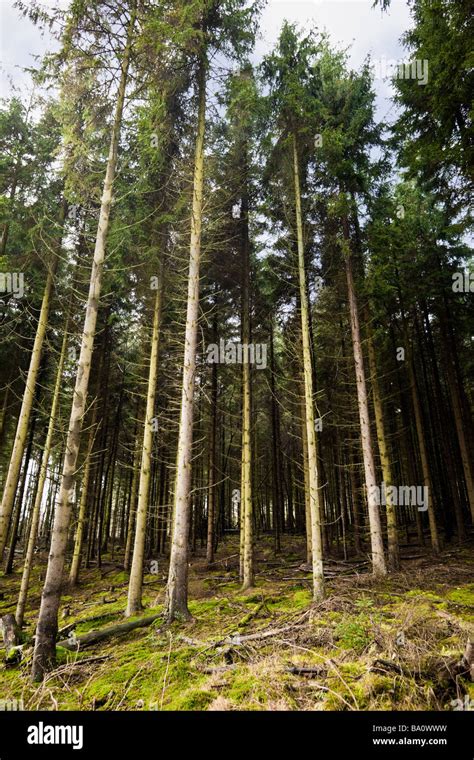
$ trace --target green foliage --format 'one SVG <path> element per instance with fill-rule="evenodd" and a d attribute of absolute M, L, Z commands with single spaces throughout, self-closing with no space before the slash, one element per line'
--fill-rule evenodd
<path fill-rule="evenodd" d="M 413 27 L 403 36 L 411 60 L 426 61 L 428 66 L 428 81 L 422 86 L 414 79 L 396 78 L 397 101 L 403 108 L 395 129 L 395 143 L 400 153 L 402 164 L 408 168 L 409 176 L 420 178 L 431 189 L 437 189 L 451 207 L 459 212 L 467 204 L 472 192 L 472 169 L 474 154 L 472 135 L 472 93 L 474 84 L 472 49 L 472 8 L 469 0 L 416 0 L 412 5 Z"/>
<path fill-rule="evenodd" d="M 364 614 L 356 616 L 347 617 L 337 624 L 334 634 L 339 645 L 345 649 L 353 650 L 360 653 L 364 651 L 371 641 L 370 632 L 370 622 Z"/>

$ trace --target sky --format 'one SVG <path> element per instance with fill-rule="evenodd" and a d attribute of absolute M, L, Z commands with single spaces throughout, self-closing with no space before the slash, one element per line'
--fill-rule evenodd
<path fill-rule="evenodd" d="M 256 47 L 254 59 L 258 62 L 275 44 L 284 19 L 297 23 L 304 31 L 314 26 L 327 31 L 333 44 L 350 47 L 349 60 L 353 69 L 360 67 L 368 54 L 376 61 L 391 59 L 402 60 L 405 54 L 399 38 L 410 25 L 410 15 L 406 0 L 393 0 L 389 11 L 383 14 L 379 8 L 372 8 L 373 0 L 269 0 L 261 16 L 260 34 Z M 56 48 L 57 43 L 49 33 L 42 35 L 37 27 L 14 8 L 14 0 L 0 0 L 0 97 L 8 97 L 14 84 L 26 96 L 29 86 L 29 75 L 22 68 L 35 65 L 35 56 Z M 376 119 L 391 121 L 394 115 L 394 108 L 390 101 L 392 86 L 388 78 L 378 77 L 373 81 L 376 93 Z M 68 0 L 43 0 L 44 5 L 68 7 Z"/>

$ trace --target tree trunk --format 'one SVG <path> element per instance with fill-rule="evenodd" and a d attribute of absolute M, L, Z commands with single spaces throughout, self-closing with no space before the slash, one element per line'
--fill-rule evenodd
<path fill-rule="evenodd" d="M 451 399 L 455 424 L 465 481 L 467 494 L 472 522 L 474 523 L 474 481 L 469 452 L 469 448 L 465 431 L 462 409 L 462 403 L 455 375 L 455 370 L 449 348 L 449 343 L 445 326 L 442 324 L 441 335 L 442 335 L 443 345 L 444 362 L 449 391 Z"/>
<path fill-rule="evenodd" d="M 140 452 L 138 431 L 135 431 L 135 438 L 134 453 L 132 465 L 133 469 L 129 507 L 128 516 L 127 527 L 126 544 L 124 558 L 124 569 L 129 571 L 133 542 L 136 512 L 136 504 L 138 492 L 139 472 Z M 138 409 L 137 414 L 138 417 Z"/>
<path fill-rule="evenodd" d="M 41 680 L 45 672 L 55 665 L 55 638 L 57 630 L 57 615 L 59 607 L 68 531 L 74 494 L 75 479 L 81 432 L 86 406 L 86 401 L 99 303 L 106 242 L 112 198 L 113 183 L 116 169 L 118 144 L 129 64 L 135 14 L 133 10 L 130 19 L 122 62 L 120 80 L 100 212 L 81 347 L 69 425 L 60 491 L 57 500 L 51 546 L 37 626 L 32 672 L 33 680 Z"/>
<path fill-rule="evenodd" d="M 10 545 L 7 553 L 7 557 L 5 569 L 5 575 L 11 574 L 13 570 L 14 554 L 18 536 L 18 532 L 23 504 L 26 483 L 28 475 L 29 464 L 32 452 L 34 436 L 36 424 L 36 412 L 34 412 L 28 438 L 28 442 L 25 454 L 23 466 L 23 473 L 20 487 L 17 494 L 16 507 L 12 523 L 11 530 Z"/>
<path fill-rule="evenodd" d="M 72 588 L 78 584 L 84 534 L 87 506 L 89 499 L 89 488 L 92 465 L 92 460 L 95 436 L 97 431 L 96 428 L 98 403 L 96 399 L 94 407 L 91 423 L 85 461 L 83 478 L 81 486 L 81 492 L 77 524 L 74 543 L 73 555 L 69 575 L 69 583 Z"/>
<path fill-rule="evenodd" d="M 270 325 L 270 374 L 271 410 L 272 440 L 272 470 L 273 476 L 272 499 L 273 504 L 272 517 L 272 526 L 274 534 L 274 542 L 275 552 L 281 552 L 281 516 L 282 512 L 281 469 L 280 452 L 281 448 L 280 431 L 280 420 L 277 395 L 276 382 L 276 368 L 274 350 L 274 327 L 272 321 Z"/>
<path fill-rule="evenodd" d="M 393 485 L 393 479 L 391 463 L 388 451 L 383 412 L 383 407 L 377 371 L 375 348 L 369 322 L 367 322 L 368 351 L 375 416 L 378 445 L 383 478 L 387 490 L 386 499 L 387 532 L 388 544 L 388 564 L 391 571 L 399 570 L 399 553 L 396 510 L 393 504 L 389 487 Z"/>
<path fill-rule="evenodd" d="M 190 500 L 194 396 L 198 323 L 199 313 L 199 280 L 203 194 L 204 150 L 206 98 L 206 61 L 203 53 L 198 78 L 198 95 L 199 99 L 197 131 L 195 153 L 191 226 L 190 257 L 188 279 L 188 289 L 181 404 L 174 497 L 173 530 L 165 608 L 167 620 L 191 618 L 187 605 L 188 593 L 188 548 L 190 517 Z"/>
<path fill-rule="evenodd" d="M 242 367 L 242 436 L 241 459 L 241 504 L 243 519 L 243 540 L 242 589 L 246 590 L 254 586 L 254 568 L 253 505 L 252 482 L 251 403 L 251 375 L 248 349 L 243 348 Z M 250 346 L 250 259 L 248 221 L 248 200 L 245 188 L 241 202 L 241 215 L 240 219 L 241 233 L 242 283 L 241 341 L 243 346 Z"/>
<path fill-rule="evenodd" d="M 139 481 L 135 536 L 127 603 L 126 616 L 130 616 L 141 610 L 141 603 L 145 538 L 149 498 L 154 426 L 153 420 L 154 416 L 156 385 L 158 366 L 158 358 L 163 288 L 164 268 L 160 263 L 159 283 L 156 293 L 154 308 L 152 333 L 146 410 L 144 426 L 142 455 Z"/>
<path fill-rule="evenodd" d="M 62 382 L 62 375 L 67 347 L 68 329 L 69 320 L 67 317 L 66 321 L 60 355 L 56 372 L 56 379 L 52 398 L 49 423 L 41 461 L 38 484 L 32 515 L 23 569 L 20 591 L 15 615 L 18 626 L 22 627 L 23 623 L 31 571 L 40 518 L 41 506 L 55 427 Z"/>
<path fill-rule="evenodd" d="M 306 282 L 303 227 L 302 217 L 298 151 L 296 135 L 293 135 L 293 161 L 295 204 L 297 242 L 298 252 L 298 265 L 303 355 L 303 371 L 304 377 L 306 430 L 310 500 L 311 536 L 313 585 L 313 600 L 321 599 L 324 595 L 324 582 L 321 529 L 321 510 L 318 477 L 318 471 L 313 390 L 311 347 L 309 325 L 309 307 Z"/>
<path fill-rule="evenodd" d="M 428 517 L 432 547 L 433 552 L 437 555 L 440 551 L 440 545 L 437 524 L 432 495 L 433 489 L 428 456 L 425 439 L 421 407 L 414 368 L 411 349 L 408 342 L 408 369 L 416 427 L 418 443 L 422 468 L 423 480 L 423 485 L 428 488 Z"/>
<path fill-rule="evenodd" d="M 211 389 L 211 412 L 208 471 L 208 487 L 207 534 L 206 561 L 209 566 L 214 562 L 215 529 L 215 505 L 217 492 L 215 483 L 216 477 L 216 449 L 217 427 L 217 408 L 218 386 L 218 366 L 215 361 L 212 366 Z M 213 337 L 217 344 L 217 316 L 214 320 Z"/>
<path fill-rule="evenodd" d="M 366 385 L 363 354 L 361 342 L 359 318 L 354 283 L 352 265 L 352 258 L 349 247 L 346 257 L 346 276 L 347 280 L 351 328 L 356 378 L 359 417 L 366 488 L 371 542 L 372 565 L 374 575 L 385 575 L 387 571 L 385 561 L 379 505 L 376 496 L 377 491 L 376 474 L 371 437 L 368 397 Z M 343 221 L 345 243 L 350 246 L 347 216 Z"/>
<path fill-rule="evenodd" d="M 29 368 L 11 456 L 0 509 L 0 562 L 2 559 L 7 539 L 9 524 L 17 487 L 35 392 L 42 351 L 47 325 L 55 273 L 58 267 L 59 257 L 56 254 L 48 271 L 36 333 L 30 360 Z M 60 218 L 61 231 L 66 215 L 66 203 L 63 202 Z"/>

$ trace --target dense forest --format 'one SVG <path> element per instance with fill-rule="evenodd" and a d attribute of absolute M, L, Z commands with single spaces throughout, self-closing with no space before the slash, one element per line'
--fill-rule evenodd
<path fill-rule="evenodd" d="M 0 614 L 3 643 L 0 695 L 33 709 L 132 710 L 463 710 L 474 705 L 474 425 L 474 272 L 470 240 L 473 175 L 471 10 L 469 0 L 408 0 L 412 24 L 402 39 L 407 58 L 392 67 L 395 119 L 377 120 L 372 59 L 354 71 L 348 53 L 322 29 L 284 22 L 275 45 L 255 61 L 263 0 L 70 0 L 68 9 L 17 0 L 18 14 L 55 38 L 56 46 L 31 69 L 31 90 L 0 101 L 0 259 L 1 351 L 0 376 Z M 390 14 L 389 0 L 375 0 L 373 14 Z"/>

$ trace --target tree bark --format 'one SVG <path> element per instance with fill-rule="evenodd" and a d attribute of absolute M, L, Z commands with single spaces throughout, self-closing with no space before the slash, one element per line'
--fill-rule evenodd
<path fill-rule="evenodd" d="M 127 603 L 126 616 L 130 616 L 141 610 L 141 603 L 146 526 L 149 498 L 154 426 L 153 422 L 155 401 L 161 317 L 164 269 L 160 263 L 159 282 L 155 297 L 147 395 L 147 399 L 143 437 L 143 445 L 139 481 L 135 536 Z"/>
<path fill-rule="evenodd" d="M 324 595 L 324 581 L 321 528 L 321 511 L 317 457 L 313 387 L 310 334 L 309 325 L 309 307 L 306 280 L 303 227 L 302 217 L 299 166 L 299 160 L 296 135 L 293 134 L 293 164 L 298 262 L 303 358 L 303 367 L 305 398 L 305 412 L 310 498 L 311 540 L 313 583 L 313 600 L 321 599 Z"/>
<path fill-rule="evenodd" d="M 125 634 L 135 629 L 148 626 L 161 617 L 161 614 L 154 615 L 140 618 L 137 620 L 131 620 L 127 622 L 95 631 L 92 631 L 74 640 L 68 638 L 58 642 L 58 646 L 60 646 L 71 651 L 77 651 L 109 638 Z"/>
<path fill-rule="evenodd" d="M 395 571 L 399 569 L 399 553 L 397 523 L 397 517 L 394 504 L 393 504 L 389 487 L 393 485 L 393 479 L 391 463 L 388 451 L 384 420 L 383 407 L 377 370 L 375 349 L 370 325 L 367 321 L 367 335 L 369 362 L 375 415 L 377 438 L 383 478 L 387 489 L 386 500 L 387 533 L 388 543 L 388 563 L 390 570 Z"/>
<path fill-rule="evenodd" d="M 56 379 L 51 404 L 50 416 L 46 438 L 44 445 L 35 500 L 32 515 L 23 569 L 20 589 L 15 616 L 18 626 L 22 628 L 32 565 L 40 517 L 41 506 L 55 427 L 62 382 L 62 376 L 67 346 L 69 317 L 66 321 L 60 355 L 56 371 Z"/>
<path fill-rule="evenodd" d="M 89 498 L 89 488 L 92 465 L 92 459 L 96 432 L 97 414 L 98 405 L 95 401 L 91 424 L 84 468 L 84 473 L 82 481 L 78 517 L 75 536 L 73 554 L 69 575 L 69 583 L 72 588 L 78 584 L 81 561 L 84 533 L 86 525 L 86 515 Z"/>
<path fill-rule="evenodd" d="M 190 503 L 194 397 L 197 339 L 199 311 L 199 280 L 203 195 L 204 149 L 206 98 L 206 61 L 203 53 L 201 60 L 198 78 L 198 120 L 195 151 L 189 271 L 188 276 L 188 290 L 181 405 L 174 498 L 173 528 L 168 580 L 166 595 L 165 615 L 168 620 L 177 619 L 191 619 L 187 604 L 188 596 L 188 549 L 190 518 Z"/>
<path fill-rule="evenodd" d="M 251 407 L 251 374 L 248 349 L 243 348 L 242 367 L 242 435 L 241 458 L 241 503 L 244 535 L 243 539 L 242 590 L 252 588 L 254 584 L 254 548 L 253 523 L 254 519 L 253 510 L 252 474 Z M 241 235 L 242 277 L 242 291 L 241 342 L 244 347 L 250 345 L 250 253 L 248 223 L 248 196 L 245 188 L 241 202 L 241 215 L 240 219 Z M 243 161 L 246 165 L 246 156 Z"/>
<path fill-rule="evenodd" d="M 423 477 L 423 485 L 428 488 L 428 517 L 432 547 L 433 553 L 438 554 L 441 549 L 432 495 L 433 489 L 427 449 L 426 446 L 422 414 L 411 349 L 407 341 L 408 349 L 408 369 L 417 436 Z"/>
<path fill-rule="evenodd" d="M 69 525 L 74 495 L 74 489 L 81 432 L 85 410 L 98 310 L 106 243 L 112 199 L 113 184 L 117 161 L 118 143 L 124 102 L 135 16 L 133 9 L 129 23 L 126 44 L 122 60 L 120 80 L 101 205 L 80 354 L 68 431 L 60 491 L 57 500 L 51 546 L 37 626 L 32 671 L 32 679 L 41 680 L 45 672 L 55 665 L 55 638 L 58 624 L 57 617 L 59 606 Z"/>
<path fill-rule="evenodd" d="M 33 404 L 43 345 L 47 327 L 55 274 L 58 266 L 59 255 L 55 255 L 48 271 L 39 318 L 26 381 L 10 462 L 0 509 L 0 562 L 1 562 L 7 539 L 9 524 L 13 507 L 27 435 L 30 417 Z M 66 202 L 63 202 L 60 218 L 61 232 L 66 214 Z"/>
<path fill-rule="evenodd" d="M 360 331 L 359 317 L 353 277 L 352 260 L 347 217 L 343 219 L 344 238 L 349 249 L 346 254 L 346 270 L 352 339 L 355 368 L 360 427 L 361 436 L 370 531 L 373 574 L 383 576 L 387 571 L 385 561 L 379 505 L 376 496 L 377 491 L 376 474 L 372 445 L 369 412 L 369 408 Z"/>
<path fill-rule="evenodd" d="M 211 412 L 209 451 L 208 470 L 208 485 L 207 489 L 208 495 L 207 528 L 206 562 L 209 566 L 214 562 L 215 529 L 215 506 L 217 491 L 215 482 L 216 476 L 216 450 L 217 428 L 217 410 L 218 388 L 218 366 L 216 362 L 212 365 L 211 380 Z M 213 332 L 214 342 L 217 342 L 217 318 L 215 318 Z"/>

